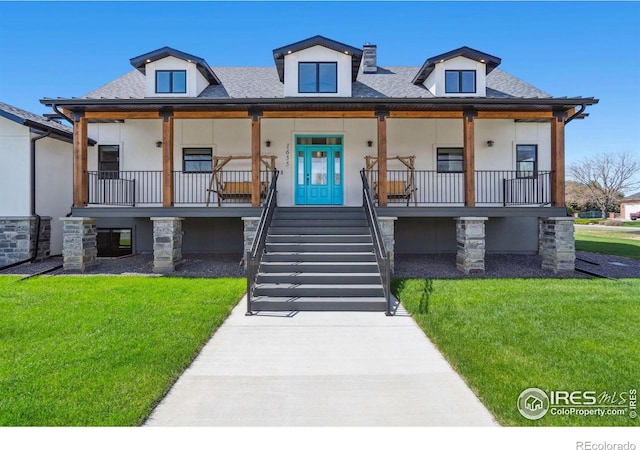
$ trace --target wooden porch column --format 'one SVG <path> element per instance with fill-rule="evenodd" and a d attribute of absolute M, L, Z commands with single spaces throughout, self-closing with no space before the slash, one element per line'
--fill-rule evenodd
<path fill-rule="evenodd" d="M 476 200 L 475 185 L 475 162 L 474 117 L 477 116 L 477 111 L 473 110 L 465 110 L 463 118 L 463 140 L 464 144 L 463 155 L 464 182 L 465 202 L 465 207 L 475 207 Z"/>
<path fill-rule="evenodd" d="M 261 121 L 259 113 L 253 113 L 251 120 L 251 170 L 252 176 L 251 199 L 251 203 L 252 207 L 260 207 L 261 180 L 260 178 L 261 150 Z"/>
<path fill-rule="evenodd" d="M 174 207 L 174 177 L 173 173 L 174 167 L 174 120 L 172 111 L 161 111 L 162 125 L 163 171 L 162 177 L 163 187 L 163 207 Z"/>
<path fill-rule="evenodd" d="M 387 165 L 387 159 L 388 155 L 387 148 L 387 123 L 386 119 L 389 115 L 389 111 L 375 111 L 378 118 L 377 125 L 378 155 L 378 178 L 377 182 L 378 196 L 378 206 L 385 207 L 388 203 L 388 188 Z"/>
<path fill-rule="evenodd" d="M 561 112 L 554 112 L 554 117 L 551 121 L 551 195 L 552 206 L 565 206 L 565 120 L 567 113 L 563 111 Z"/>
<path fill-rule="evenodd" d="M 74 123 L 73 144 L 74 165 L 73 168 L 73 203 L 75 207 L 83 207 L 88 205 L 88 184 L 87 161 L 88 135 L 87 119 L 84 116 L 84 112 L 73 112 Z"/>

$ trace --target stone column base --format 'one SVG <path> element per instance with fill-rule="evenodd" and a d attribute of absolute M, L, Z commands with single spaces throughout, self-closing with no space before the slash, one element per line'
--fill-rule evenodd
<path fill-rule="evenodd" d="M 156 273 L 172 273 L 182 261 L 182 239 L 183 235 L 182 224 L 184 218 L 174 217 L 150 217 L 153 222 L 154 256 L 154 264 L 153 271 Z"/>
<path fill-rule="evenodd" d="M 389 259 L 391 273 L 394 273 L 395 242 L 394 233 L 394 227 L 397 217 L 378 217 L 378 222 L 382 236 L 384 245 Z"/>
<path fill-rule="evenodd" d="M 485 222 L 489 217 L 460 217 L 455 219 L 456 223 L 457 248 L 456 265 L 457 269 L 467 274 L 474 273 L 481 273 L 485 272 Z"/>
<path fill-rule="evenodd" d="M 90 267 L 96 264 L 97 252 L 97 230 L 96 223 L 97 219 L 84 217 L 67 217 L 59 219 L 64 222 L 63 229 L 63 268 L 65 271 L 80 272 L 84 272 Z"/>
<path fill-rule="evenodd" d="M 260 217 L 242 217 L 243 223 L 244 237 L 243 256 L 243 260 L 245 271 L 247 267 L 247 260 L 246 255 L 251 249 L 256 232 L 260 221 Z"/>
<path fill-rule="evenodd" d="M 575 270 L 575 252 L 574 221 L 574 217 L 550 217 L 541 219 L 540 228 L 540 240 L 539 244 L 540 254 L 542 258 L 542 269 L 547 270 L 551 270 L 555 273 L 563 271 L 571 271 Z"/>

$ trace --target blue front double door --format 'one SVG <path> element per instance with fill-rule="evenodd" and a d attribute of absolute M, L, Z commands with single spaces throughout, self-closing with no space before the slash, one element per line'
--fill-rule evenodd
<path fill-rule="evenodd" d="M 296 140 L 296 165 L 295 188 L 295 204 L 300 205 L 343 205 L 343 154 L 342 137 L 298 136 Z"/>

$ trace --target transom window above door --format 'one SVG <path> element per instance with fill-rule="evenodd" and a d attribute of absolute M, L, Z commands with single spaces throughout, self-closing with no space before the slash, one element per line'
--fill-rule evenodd
<path fill-rule="evenodd" d="M 298 93 L 337 93 L 337 62 L 300 62 L 298 68 Z"/>

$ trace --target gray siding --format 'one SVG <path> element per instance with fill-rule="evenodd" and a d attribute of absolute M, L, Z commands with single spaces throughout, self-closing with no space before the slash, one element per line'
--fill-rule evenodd
<path fill-rule="evenodd" d="M 457 248 L 455 222 L 454 218 L 433 218 L 399 217 L 395 224 L 395 254 L 402 253 L 455 253 Z M 538 217 L 491 217 L 485 222 L 486 244 L 486 253 L 537 254 L 538 250 Z"/>

